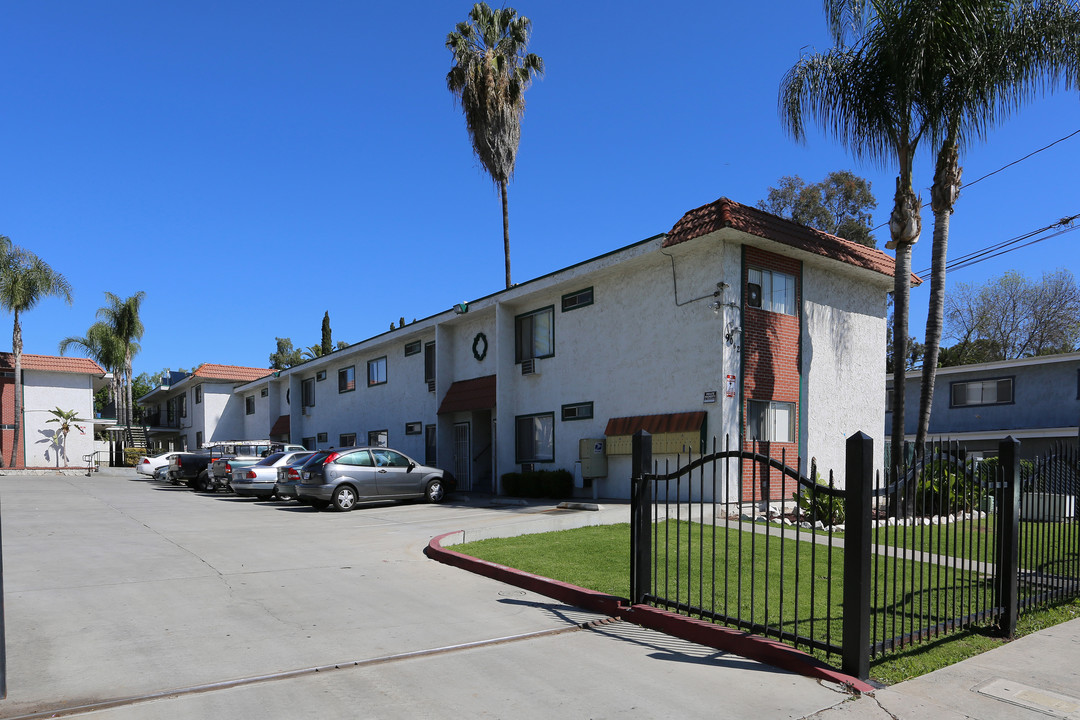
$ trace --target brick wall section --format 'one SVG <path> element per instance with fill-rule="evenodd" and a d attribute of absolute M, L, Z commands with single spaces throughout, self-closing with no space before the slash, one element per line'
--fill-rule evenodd
<path fill-rule="evenodd" d="M 746 306 L 747 269 L 751 267 L 788 274 L 796 279 L 796 313 L 801 306 L 801 262 L 755 248 L 746 247 L 743 274 L 743 346 L 744 358 L 743 381 L 743 450 L 754 450 L 747 424 L 749 414 L 746 402 L 750 400 L 780 401 L 795 403 L 795 438 L 799 438 L 800 344 L 801 317 Z M 793 490 L 782 486 L 781 475 L 777 470 L 765 475 L 761 466 L 754 468 L 752 463 L 745 463 L 743 473 L 742 500 L 783 499 L 790 496 Z M 798 466 L 798 443 L 773 442 L 758 446 L 757 451 L 779 460 L 783 456 L 788 465 Z"/>
<path fill-rule="evenodd" d="M 15 416 L 14 377 L 0 377 L 0 425 L 8 426 L 13 424 Z M 11 451 L 14 440 L 14 429 L 2 429 L 0 433 L 0 454 L 2 454 L 2 467 L 10 467 Z M 15 467 L 22 467 L 24 463 L 22 443 L 20 443 L 17 461 Z"/>

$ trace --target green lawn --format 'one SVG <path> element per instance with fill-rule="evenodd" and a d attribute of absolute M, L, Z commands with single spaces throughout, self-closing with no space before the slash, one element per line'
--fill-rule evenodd
<path fill-rule="evenodd" d="M 784 538 L 692 523 L 671 521 L 658 525 L 658 545 L 678 550 L 677 561 L 683 576 L 698 577 L 698 567 L 717 568 L 706 573 L 701 585 L 675 584 L 675 552 L 671 552 L 653 580 L 657 595 L 666 595 L 716 613 L 740 617 L 771 626 L 789 637 L 793 633 L 839 644 L 842 630 L 843 550 L 794 540 L 794 532 Z M 453 547 L 457 551 L 532 573 L 622 597 L 629 597 L 630 525 L 621 524 L 474 542 Z M 876 613 L 875 637 L 890 637 L 972 611 L 989 589 L 981 576 L 960 570 L 911 562 L 872 564 L 879 588 L 875 603 L 881 608 L 904 605 L 900 615 Z M 885 655 L 872 661 L 872 678 L 890 683 L 933 670 L 1002 643 L 986 629 L 974 629 Z M 1080 615 L 1080 601 L 1059 606 L 1060 619 L 1048 610 L 1023 617 L 1032 629 Z M 891 528 L 893 537 L 902 536 L 916 548 L 929 541 L 917 531 L 906 535 Z M 838 666 L 840 657 L 813 653 Z M 973 527 L 965 531 L 968 535 L 981 530 Z"/>

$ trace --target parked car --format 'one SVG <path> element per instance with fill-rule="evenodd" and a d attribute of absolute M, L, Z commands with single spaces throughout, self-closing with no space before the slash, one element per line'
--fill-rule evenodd
<path fill-rule="evenodd" d="M 315 454 L 309 451 L 299 452 L 294 451 L 274 453 L 250 466 L 233 469 L 230 481 L 231 490 L 237 495 L 249 497 L 253 496 L 262 499 L 268 499 L 274 496 L 278 473 L 278 469 L 294 461 L 301 462 Z"/>
<path fill-rule="evenodd" d="M 208 490 L 208 467 L 211 462 L 224 456 L 216 449 L 203 449 L 192 452 L 184 452 L 175 454 L 169 461 L 169 480 L 175 484 L 185 484 L 195 490 Z"/>
<path fill-rule="evenodd" d="M 351 447 L 332 451 L 312 457 L 300 470 L 301 481 L 297 489 L 299 498 L 320 510 L 332 504 L 337 511 L 350 511 L 358 502 L 365 501 L 423 498 L 430 502 L 441 502 L 447 492 L 456 489 L 456 481 L 451 474 L 438 468 L 423 466 L 397 450 L 381 447 Z"/>
<path fill-rule="evenodd" d="M 277 480 L 275 484 L 275 492 L 278 498 L 285 500 L 292 499 L 299 500 L 297 489 L 301 480 L 300 472 L 303 465 L 310 461 L 315 461 L 325 456 L 327 451 L 313 452 L 307 457 L 292 460 L 288 464 L 277 467 Z"/>
<path fill-rule="evenodd" d="M 175 455 L 179 455 L 179 451 L 171 451 L 152 456 L 145 456 L 137 463 L 136 468 L 137 473 L 151 477 L 155 477 L 155 471 L 163 467 L 168 468 L 170 458 Z"/>

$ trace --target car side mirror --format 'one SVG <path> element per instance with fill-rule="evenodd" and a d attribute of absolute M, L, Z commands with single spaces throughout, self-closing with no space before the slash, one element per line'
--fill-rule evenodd
<path fill-rule="evenodd" d="M 407 472 L 411 472 L 416 466 L 416 463 L 410 461 Z"/>

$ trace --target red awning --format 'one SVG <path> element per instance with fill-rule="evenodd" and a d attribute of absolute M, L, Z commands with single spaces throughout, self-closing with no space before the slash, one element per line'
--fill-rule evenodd
<path fill-rule="evenodd" d="M 618 436 L 631 435 L 642 429 L 651 434 L 681 433 L 701 430 L 706 416 L 705 411 L 613 418 L 608 421 L 605 431 L 606 436 Z"/>
<path fill-rule="evenodd" d="M 438 411 L 439 415 L 450 413 L 477 410 L 489 410 L 494 408 L 496 404 L 496 375 L 491 375 L 460 381 L 454 382 L 445 395 Z"/>
<path fill-rule="evenodd" d="M 289 436 L 291 424 L 290 415 L 281 415 L 275 422 L 269 433 L 271 437 L 283 435 Z"/>

